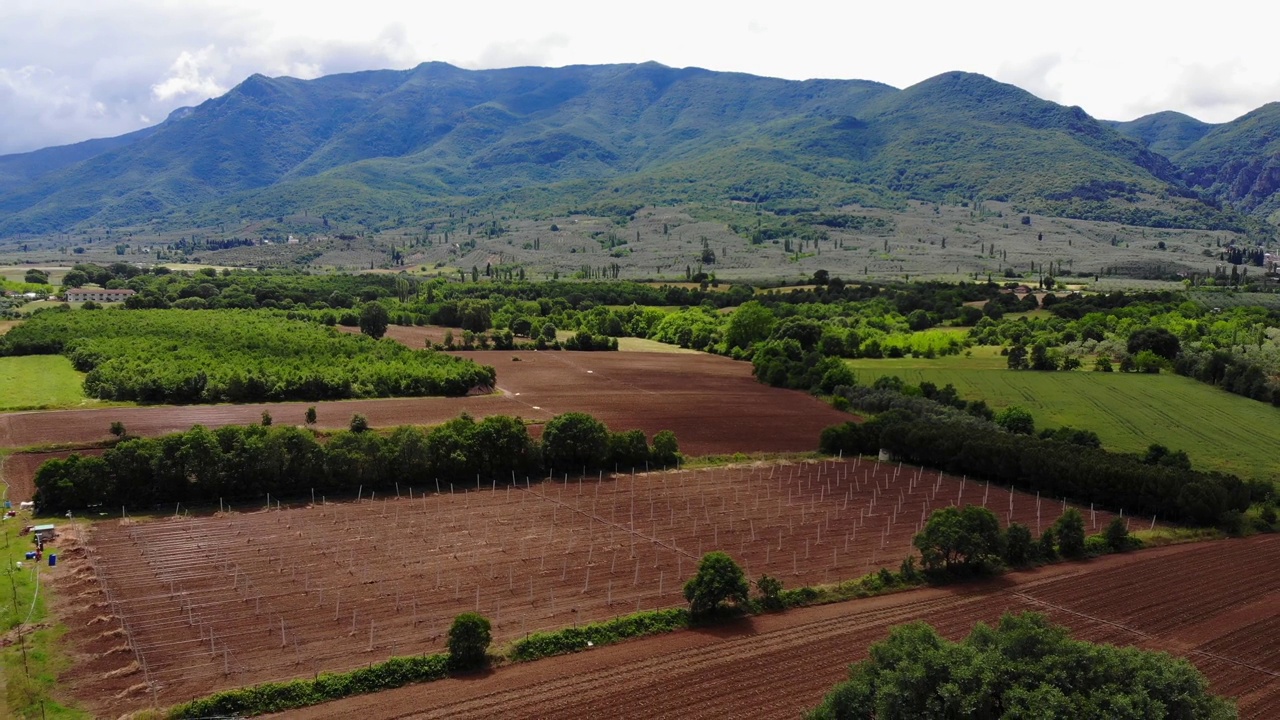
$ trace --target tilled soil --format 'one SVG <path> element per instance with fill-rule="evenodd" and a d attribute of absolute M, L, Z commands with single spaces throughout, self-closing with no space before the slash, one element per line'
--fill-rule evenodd
<path fill-rule="evenodd" d="M 817 704 L 830 687 L 845 677 L 847 663 L 865 658 L 867 645 L 884 638 L 891 626 L 917 620 L 928 621 L 953 640 L 966 635 L 977 621 L 994 623 L 1003 612 L 1033 610 L 1071 628 L 1075 638 L 1171 652 L 1186 657 L 1209 677 L 1213 691 L 1237 699 L 1241 719 L 1280 717 L 1280 599 L 1277 595 L 1280 536 L 1176 546 L 1011 574 L 991 582 L 951 589 L 931 589 L 758 617 L 715 631 L 687 631 L 496 670 L 484 676 L 447 680 L 343 700 L 289 713 L 290 718 L 360 717 L 369 720 L 397 718 L 610 718 L 644 720 L 667 718 L 794 718 Z"/>
<path fill-rule="evenodd" d="M 316 504 L 270 511 L 241 506 L 213 516 L 98 522 L 91 528 L 88 556 L 60 564 L 57 572 L 82 577 L 88 566 L 99 585 L 83 588 L 86 609 L 67 619 L 73 641 L 85 643 L 92 662 L 69 682 L 78 696 L 98 713 L 118 714 L 154 702 L 167 705 L 229 687 L 344 670 L 395 656 L 440 651 L 451 619 L 463 611 L 480 611 L 492 620 L 495 642 L 508 642 L 532 632 L 605 619 L 639 610 L 683 605 L 681 587 L 704 552 L 721 548 L 736 558 L 753 579 L 766 572 L 793 587 L 854 578 L 881 567 L 896 568 L 929 511 L 952 504 L 984 504 L 1006 521 L 1045 527 L 1061 513 L 1062 503 L 905 466 L 859 460 L 843 462 L 755 463 L 723 468 L 545 480 L 524 479 L 467 492 L 445 486 L 401 484 L 396 496 L 333 504 L 318 496 Z M 99 626 L 113 623 L 126 631 L 128 651 L 103 660 Z M 1098 532 L 1113 516 L 1084 509 L 1087 528 Z M 1132 520 L 1145 528 L 1151 519 Z"/>
<path fill-rule="evenodd" d="M 186 430 L 196 424 L 212 427 L 260 422 L 264 410 L 278 423 L 302 424 L 307 406 L 316 406 L 318 428 L 346 428 L 353 414 L 363 414 L 373 426 L 437 424 L 465 412 L 477 417 L 501 414 L 542 421 L 568 411 L 583 411 L 596 416 L 614 430 L 641 429 L 651 435 L 661 430 L 675 431 L 683 453 L 694 455 L 743 452 L 790 452 L 815 450 L 821 429 L 851 417 L 804 393 L 767 387 L 753 380 L 750 364 L 710 355 L 661 353 L 487 351 L 466 353 L 466 357 L 497 368 L 500 394 L 454 398 L 400 398 L 308 403 L 301 402 L 230 405 L 155 406 L 13 413 L 0 415 L 0 447 L 27 447 L 52 443 L 88 443 L 108 439 L 111 422 L 122 421 L 131 435 L 152 436 Z"/>

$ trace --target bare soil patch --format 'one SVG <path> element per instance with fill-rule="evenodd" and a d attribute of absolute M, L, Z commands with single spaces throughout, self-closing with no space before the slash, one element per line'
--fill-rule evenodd
<path fill-rule="evenodd" d="M 397 341 L 413 349 L 424 349 L 428 340 L 432 343 L 444 343 L 444 334 L 452 329 L 439 326 L 411 326 L 389 325 L 384 337 Z M 362 331 L 357 327 L 334 326 L 339 331 L 358 334 Z M 452 333 L 458 343 L 462 341 L 462 330 L 453 329 Z"/>
<path fill-rule="evenodd" d="M 155 702 L 166 705 L 230 687 L 349 669 L 392 656 L 440 651 L 449 622 L 460 612 L 475 610 L 491 618 L 496 642 L 508 642 L 531 632 L 608 618 L 640 610 L 683 605 L 681 587 L 704 552 L 721 548 L 733 555 L 753 578 L 767 572 L 794 587 L 853 578 L 882 567 L 896 567 L 928 512 L 951 503 L 984 503 L 1007 520 L 1048 526 L 1062 504 L 913 468 L 856 460 L 791 464 L 761 463 L 724 468 L 534 482 L 525 479 L 472 492 L 401 485 L 398 496 L 368 498 L 358 503 L 324 503 L 274 511 L 243 507 L 213 516 L 99 522 L 92 527 L 87 557 L 69 560 L 66 572 L 96 576 L 98 584 L 82 590 L 92 602 L 65 619 L 74 641 L 89 648 L 93 671 L 71 672 L 73 691 L 97 714 L 116 715 Z M 128 637 L 104 637 L 103 615 L 118 618 Z M 1102 529 L 1112 516 L 1085 512 L 1090 530 Z M 148 683 L 142 696 L 124 692 L 139 682 Z M 142 676 L 124 669 L 137 662 Z"/>
<path fill-rule="evenodd" d="M 40 465 L 49 460 L 67 458 L 73 451 L 57 451 L 53 452 L 25 453 L 14 453 L 3 459 L 3 463 L 0 467 L 0 477 L 8 486 L 8 498 L 16 505 L 19 501 L 31 501 L 35 492 L 34 477 Z M 94 447 L 77 451 L 80 455 L 99 456 L 105 451 Z"/>

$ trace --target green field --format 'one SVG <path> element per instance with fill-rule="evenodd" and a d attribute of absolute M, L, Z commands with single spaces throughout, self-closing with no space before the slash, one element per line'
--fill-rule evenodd
<path fill-rule="evenodd" d="M 1004 359 L 989 348 L 975 348 L 972 357 L 954 356 L 932 359 L 849 360 L 861 383 L 869 383 L 881 375 L 897 375 L 911 385 L 927 380 L 941 386 L 951 382 L 965 399 L 984 399 L 995 408 L 1018 404 L 1033 412 L 1038 428 L 1067 425 L 1096 431 L 1108 449 L 1142 453 L 1152 442 L 1186 451 L 1197 468 L 1222 470 L 1248 477 L 1275 478 L 1280 470 L 1280 409 L 1222 391 L 1206 384 L 1171 374 L 1147 375 L 1077 371 L 1046 373 L 1006 370 Z"/>
<path fill-rule="evenodd" d="M 627 337 L 618 338 L 619 351 L 626 352 L 648 352 L 671 353 L 692 353 L 696 354 L 700 351 L 680 347 L 673 345 L 643 338 Z"/>
<path fill-rule="evenodd" d="M 21 357 L 0 357 L 0 411 L 10 411 L 26 409 L 46 409 L 76 407 L 103 404 L 85 397 L 83 389 L 83 374 L 75 371 L 70 360 L 62 356 L 25 356 Z"/>

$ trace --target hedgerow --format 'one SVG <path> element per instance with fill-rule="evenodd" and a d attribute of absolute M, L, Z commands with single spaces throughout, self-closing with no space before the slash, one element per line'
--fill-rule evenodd
<path fill-rule="evenodd" d="M 514 644 L 509 653 L 510 660 L 520 662 L 558 655 L 578 652 L 592 646 L 598 646 L 616 643 L 626 639 L 664 633 L 688 627 L 690 618 L 689 612 L 681 607 L 637 613 L 601 622 L 549 632 L 534 633 Z"/>
<path fill-rule="evenodd" d="M 174 707 L 167 716 L 175 719 L 250 716 L 296 709 L 360 694 L 365 694 L 443 678 L 447 676 L 449 656 L 445 653 L 421 656 L 391 658 L 384 662 L 344 673 L 324 673 L 314 678 L 263 684 L 221 692 Z"/>

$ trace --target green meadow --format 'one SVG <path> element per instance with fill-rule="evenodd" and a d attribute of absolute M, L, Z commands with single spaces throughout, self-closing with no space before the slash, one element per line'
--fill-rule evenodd
<path fill-rule="evenodd" d="M 951 356 L 931 360 L 916 358 L 848 361 L 863 384 L 882 376 L 895 374 L 911 385 L 929 380 L 940 387 L 952 383 L 964 399 L 983 399 L 996 409 L 1018 404 L 1034 414 L 1037 428 L 1067 426 L 1094 430 L 1108 449 L 1141 453 L 1153 442 L 1187 452 L 1196 468 L 1221 470 L 1247 477 L 1275 478 L 1280 472 L 1280 409 L 1173 374 L 1148 375 L 1081 371 L 1045 373 L 1007 370 L 1004 359 L 994 349 L 977 347 L 971 357 Z"/>
<path fill-rule="evenodd" d="M 73 368 L 70 360 L 62 356 L 40 355 L 38 356 L 0 357 L 0 411 L 63 408 L 103 404 L 85 397 L 83 387 L 84 376 Z"/>

